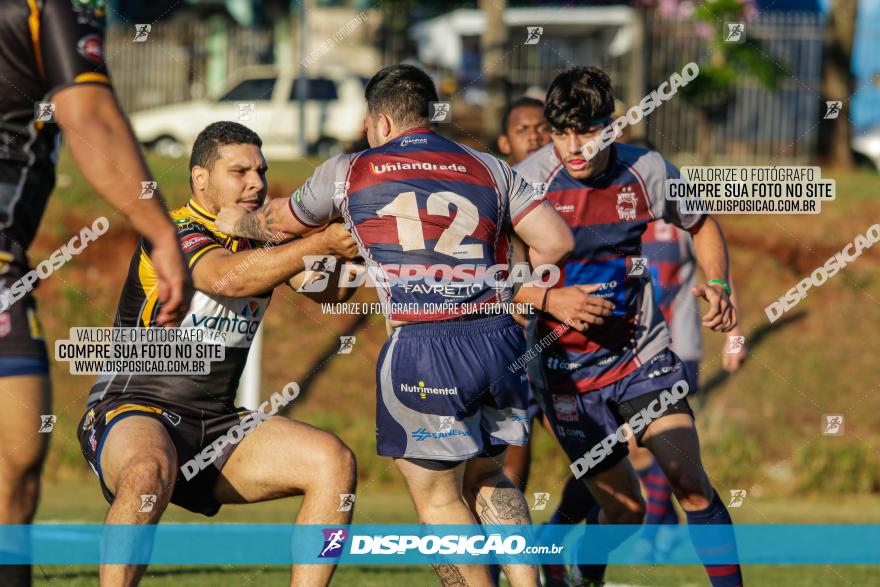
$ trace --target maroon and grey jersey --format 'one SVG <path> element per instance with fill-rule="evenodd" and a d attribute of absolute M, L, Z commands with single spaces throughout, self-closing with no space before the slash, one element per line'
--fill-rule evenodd
<path fill-rule="evenodd" d="M 508 280 L 511 251 L 509 235 L 516 222 L 542 203 L 530 185 L 517 176 L 506 164 L 490 155 L 476 151 L 422 128 L 411 130 L 380 147 L 330 159 L 291 197 L 290 206 L 295 216 L 305 225 L 320 226 L 339 216 L 357 240 L 391 320 L 426 321 L 450 319 L 513 298 Z"/>
<path fill-rule="evenodd" d="M 702 355 L 701 320 L 697 298 L 692 295 L 691 289 L 696 286 L 697 261 L 692 236 L 687 232 L 662 220 L 658 220 L 649 224 L 642 240 L 643 255 L 647 257 L 658 305 L 670 330 L 672 351 L 683 361 L 699 361 Z"/>
<path fill-rule="evenodd" d="M 642 253 L 642 235 L 650 222 L 661 218 L 684 229 L 697 230 L 704 218 L 698 215 L 680 215 L 676 203 L 665 200 L 665 180 L 679 178 L 679 171 L 656 152 L 618 143 L 613 146 L 608 169 L 598 176 L 581 182 L 568 175 L 551 142 L 515 167 L 526 181 L 544 191 L 545 196 L 571 227 L 576 241 L 575 250 L 565 263 L 558 287 L 601 283 L 602 288 L 592 294 L 608 299 L 616 305 L 613 314 L 600 326 L 592 326 L 584 333 L 569 329 L 546 349 L 542 360 L 547 383 L 557 390 L 587 392 L 617 381 L 670 345 L 670 337 L 652 288 L 649 269 Z M 544 313 L 535 326 L 529 330 L 535 344 L 561 323 Z"/>

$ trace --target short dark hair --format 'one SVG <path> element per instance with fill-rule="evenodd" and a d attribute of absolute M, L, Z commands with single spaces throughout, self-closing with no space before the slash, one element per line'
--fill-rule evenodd
<path fill-rule="evenodd" d="M 509 104 L 503 114 L 501 121 L 501 130 L 502 134 L 507 134 L 508 130 L 509 120 L 511 113 L 516 109 L 522 107 L 536 107 L 543 110 L 545 104 L 540 100 L 526 96 L 522 96 Z"/>
<path fill-rule="evenodd" d="M 433 81 L 427 73 L 413 65 L 398 64 L 383 68 L 372 77 L 365 88 L 365 96 L 368 110 L 372 113 L 384 113 L 392 118 L 399 127 L 410 127 L 430 123 L 429 103 L 438 101 L 438 96 Z"/>
<path fill-rule="evenodd" d="M 548 88 L 544 116 L 555 130 L 573 129 L 577 131 L 585 130 L 591 120 L 611 116 L 615 108 L 614 97 L 610 78 L 600 67 L 573 67 L 557 75 Z"/>
<path fill-rule="evenodd" d="M 248 144 L 262 147 L 262 141 L 257 133 L 243 125 L 232 121 L 220 121 L 211 124 L 204 128 L 198 135 L 194 143 L 189 164 L 190 172 L 196 165 L 210 170 L 219 157 L 219 148 L 226 145 L 241 144 Z"/>

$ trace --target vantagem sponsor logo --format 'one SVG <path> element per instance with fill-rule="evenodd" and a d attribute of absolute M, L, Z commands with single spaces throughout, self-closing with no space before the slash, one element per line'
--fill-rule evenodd
<path fill-rule="evenodd" d="M 253 340 L 261 322 L 259 302 L 254 301 L 249 301 L 240 313 L 232 317 L 206 316 L 199 317 L 192 313 L 193 326 L 224 333 L 229 332 L 242 334 L 246 335 L 246 339 L 249 341 Z"/>
<path fill-rule="evenodd" d="M 425 162 L 399 163 L 383 163 L 379 165 L 370 162 L 370 170 L 372 174 L 379 175 L 388 172 L 409 170 L 442 171 L 453 171 L 463 173 L 467 173 L 467 167 L 457 164 L 451 164 L 445 165 Z"/>
<path fill-rule="evenodd" d="M 412 393 L 419 393 L 422 399 L 426 398 L 427 394 L 436 395 L 457 395 L 458 391 L 457 387 L 447 388 L 426 387 L 424 381 L 419 381 L 417 385 L 410 385 L 403 383 L 400 384 L 400 391 Z"/>

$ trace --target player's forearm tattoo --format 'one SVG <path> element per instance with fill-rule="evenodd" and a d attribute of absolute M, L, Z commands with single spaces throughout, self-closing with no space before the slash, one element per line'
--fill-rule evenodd
<path fill-rule="evenodd" d="M 271 208 L 267 206 L 254 212 L 246 214 L 236 223 L 235 230 L 236 235 L 254 240 L 265 241 L 270 241 L 274 233 L 270 228 L 270 217 L 272 214 Z"/>
<path fill-rule="evenodd" d="M 461 573 L 457 566 L 446 564 L 441 565 L 432 565 L 437 574 L 443 587 L 468 587 L 468 583 Z"/>

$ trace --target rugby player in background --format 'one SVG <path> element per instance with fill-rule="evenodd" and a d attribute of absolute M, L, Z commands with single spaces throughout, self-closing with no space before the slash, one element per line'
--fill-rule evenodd
<path fill-rule="evenodd" d="M 500 152 L 507 156 L 507 164 L 514 166 L 534 152 L 550 142 L 549 126 L 544 118 L 542 101 L 525 96 L 513 101 L 504 112 L 501 123 L 502 133 L 497 141 Z M 507 451 L 504 463 L 504 474 L 524 492 L 526 488 L 531 462 L 531 438 L 525 446 L 511 445 Z M 533 427 L 536 418 L 539 422 L 543 418 L 531 389 L 529 389 L 529 418 Z M 523 242 L 514 235 L 512 240 L 515 259 L 526 259 L 526 248 Z M 524 326 L 524 319 L 516 314 L 514 318 Z"/>
<path fill-rule="evenodd" d="M 225 359 L 212 363 L 210 373 L 202 375 L 110 374 L 100 375 L 91 390 L 78 433 L 83 454 L 96 476 L 110 505 L 105 524 L 157 524 L 169 502 L 211 517 L 226 503 L 251 503 L 295 495 L 305 495 L 295 521 L 300 524 L 347 524 L 353 512 L 338 512 L 340 494 L 353 494 L 356 481 L 354 454 L 336 436 L 279 415 L 255 421 L 257 414 L 233 404 L 252 340 L 264 315 L 274 288 L 290 280 L 291 287 L 300 287 L 305 276 L 303 255 L 330 255 L 349 260 L 357 254 L 357 245 L 339 223 L 294 242 L 261 248 L 249 240 L 226 235 L 213 224 L 220 207 L 233 204 L 255 210 L 266 200 L 266 164 L 258 135 L 235 122 L 217 122 L 206 127 L 196 138 L 190 162 L 192 197 L 186 206 L 171 212 L 196 291 L 180 327 L 202 329 L 223 339 Z M 142 239 L 134 253 L 118 307 L 115 327 L 156 328 L 161 305 L 156 294 L 151 245 Z M 102 565 L 100 572 L 101 585 L 135 585 L 146 570 L 144 565 Z M 329 584 L 335 565 L 302 565 L 293 567 L 291 585 L 309 587 Z M 323 302 L 343 301 L 356 290 L 352 288 L 306 295 Z M 249 431 L 239 443 L 216 444 L 221 437 L 230 438 L 232 427 Z M 216 458 L 201 467 L 198 458 L 212 444 Z M 141 508 L 143 495 L 155 496 L 152 508 Z"/>
<path fill-rule="evenodd" d="M 527 181 L 545 186 L 546 196 L 575 232 L 576 249 L 564 266 L 565 281 L 546 292 L 540 307 L 553 309 L 547 298 L 577 289 L 580 284 L 603 284 L 594 294 L 614 302 L 613 314 L 584 321 L 584 330 L 570 328 L 546 348 L 531 380 L 554 433 L 601 508 L 592 512 L 591 522 L 641 525 L 646 511 L 636 475 L 627 458 L 627 443 L 616 443 L 598 459 L 591 456 L 606 437 L 615 436 L 620 425 L 648 407 L 655 408 L 662 395 L 688 379 L 681 361 L 670 349 L 669 331 L 657 306 L 647 267 L 641 266 L 641 237 L 650 222 L 661 218 L 693 234 L 696 257 L 708 281 L 690 291 L 710 304 L 701 324 L 713 330 L 727 332 L 737 324 L 729 296 L 726 243 L 715 219 L 704 215 L 681 215 L 675 205 L 665 200 L 665 180 L 679 177 L 678 170 L 656 152 L 616 143 L 588 159 L 582 152 L 585 144 L 595 139 L 611 121 L 614 104 L 610 78 L 598 68 L 578 66 L 558 75 L 548 90 L 545 110 L 553 141 L 516 167 Z M 698 554 L 736 551 L 730 517 L 701 465 L 696 428 L 685 396 L 671 403 L 664 401 L 665 411 L 636 434 L 636 441 L 650 450 L 671 483 L 673 492 L 685 511 L 689 525 L 718 524 L 730 527 L 717 544 L 698 544 Z M 743 584 L 739 564 L 705 566 L 713 587 L 733 587 Z M 572 317 L 550 312 L 529 323 L 530 343 L 539 340 Z M 601 585 L 604 579 L 604 565 L 580 566 L 587 585 Z"/>
<path fill-rule="evenodd" d="M 669 328 L 671 340 L 670 348 L 681 360 L 684 367 L 691 396 L 698 392 L 700 362 L 702 357 L 702 340 L 699 307 L 696 298 L 690 293 L 697 285 L 697 257 L 690 233 L 662 220 L 657 220 L 649 224 L 642 238 L 642 255 L 647 258 L 657 303 Z M 659 526 L 679 524 L 679 519 L 672 501 L 672 489 L 662 469 L 647 449 L 640 447 L 630 438 L 630 459 L 640 478 L 647 494 L 645 528 L 642 532 L 639 546 L 647 561 L 662 561 L 674 546 Z M 732 276 L 729 281 L 731 289 L 730 299 L 737 316 L 737 324 L 724 339 L 722 350 L 722 368 L 730 372 L 737 371 L 746 353 L 745 344 L 736 352 L 730 352 L 730 338 L 742 336 L 740 325 L 742 319 L 741 308 L 737 302 L 735 285 Z M 644 139 L 632 139 L 627 144 L 657 150 L 650 142 Z"/>
<path fill-rule="evenodd" d="M 542 101 L 531 97 L 524 96 L 515 100 L 507 107 L 502 118 L 502 132 L 497 141 L 499 151 L 507 157 L 508 165 L 515 165 L 542 147 L 550 142 L 550 128 L 544 118 L 543 110 L 544 106 Z"/>
<path fill-rule="evenodd" d="M 422 273 L 403 282 L 376 284 L 381 301 L 385 303 L 390 336 L 380 355 L 377 370 L 377 448 L 380 455 L 391 457 L 405 478 L 420 521 L 426 524 L 530 524 L 529 508 L 519 489 L 502 474 L 505 447 L 525 444 L 528 434 L 526 374 L 508 369 L 526 350 L 522 329 L 508 314 L 486 315 L 513 297 L 510 286 L 489 285 L 483 277 L 433 287 L 425 278 L 439 266 L 484 268 L 509 264 L 510 231 L 516 232 L 529 247 L 529 257 L 534 265 L 559 263 L 572 247 L 571 232 L 556 212 L 503 162 L 435 134 L 430 128 L 429 106 L 438 98 L 431 77 L 412 65 L 395 65 L 380 70 L 366 86 L 368 151 L 331 158 L 286 202 L 272 202 L 254 214 L 238 206 L 224 209 L 217 221 L 233 234 L 264 240 L 280 231 L 298 235 L 341 216 L 354 235 L 368 266 L 389 277 L 404 269 L 421 269 Z M 487 565 L 436 565 L 435 569 L 444 585 L 492 585 Z M 538 585 L 535 565 L 507 565 L 504 569 L 512 586 Z"/>
<path fill-rule="evenodd" d="M 127 121 L 116 100 L 104 62 L 103 43 L 106 8 L 104 2 L 72 2 L 68 0 L 7 0 L 0 4 L 0 212 L 0 280 L 7 289 L 31 271 L 27 255 L 55 183 L 55 164 L 61 130 L 81 173 L 100 196 L 117 209 L 152 246 L 158 299 L 163 303 L 155 322 L 165 325 L 176 321 L 188 302 L 187 276 L 173 226 L 158 192 L 151 199 L 139 199 L 143 182 L 153 180 Z M 40 434 L 41 415 L 52 414 L 47 352 L 31 290 L 25 296 L 3 309 L 0 319 L 5 334 L 0 339 L 0 399 L 4 405 L 5 421 L 0 430 L 0 524 L 27 524 L 32 521 L 38 502 L 40 476 L 50 434 Z M 30 585 L 30 566 L 5 566 L 0 573 L 0 585 Z"/>

